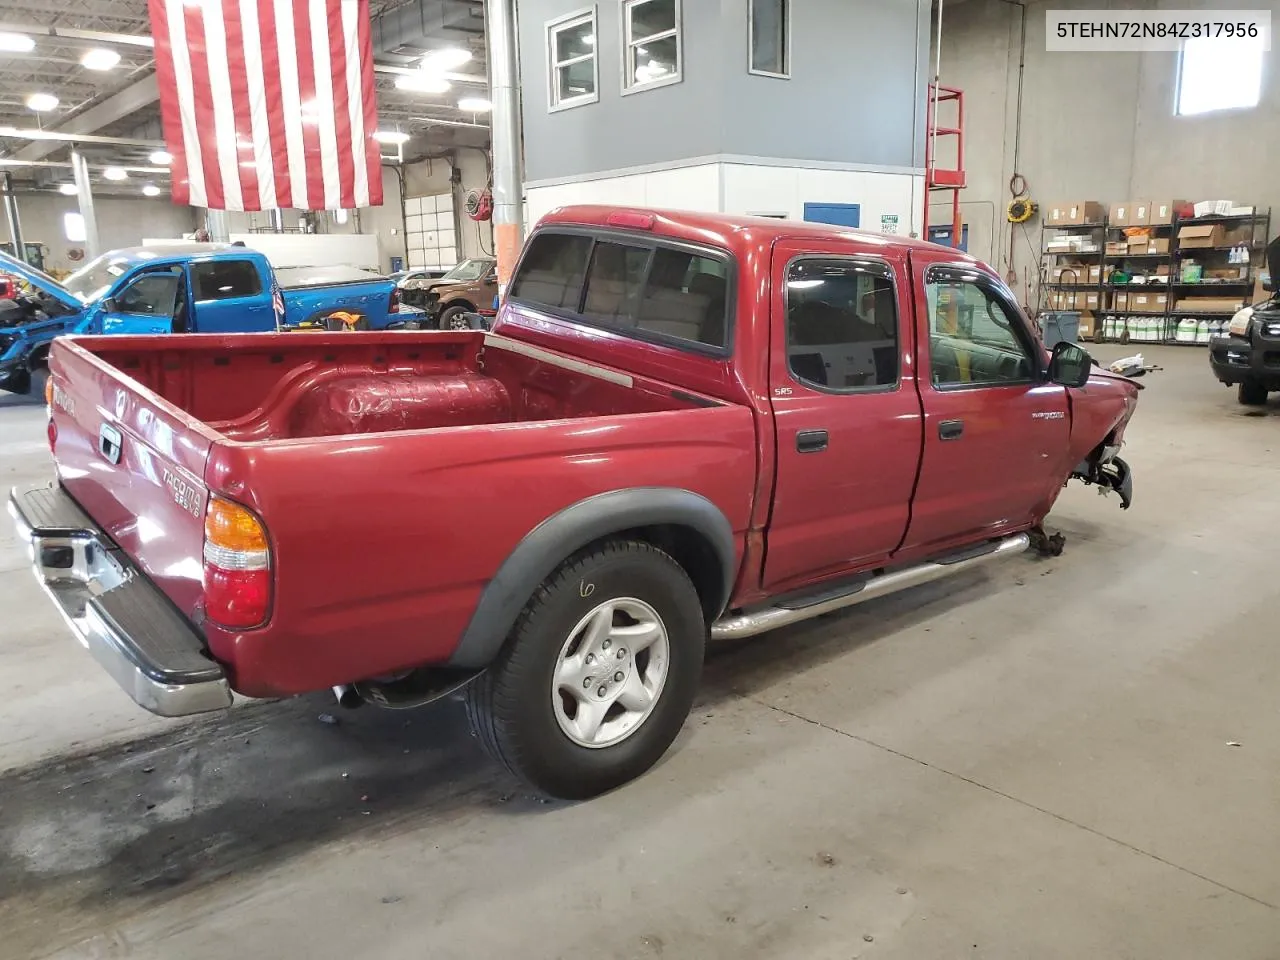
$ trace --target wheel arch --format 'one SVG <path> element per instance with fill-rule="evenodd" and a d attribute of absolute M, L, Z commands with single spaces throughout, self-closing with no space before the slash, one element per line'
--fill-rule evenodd
<path fill-rule="evenodd" d="M 440 309 L 441 314 L 446 310 L 456 307 L 461 307 L 468 311 L 472 312 L 476 311 L 477 307 L 467 299 L 462 296 L 441 304 Z"/>
<path fill-rule="evenodd" d="M 612 491 L 581 500 L 546 519 L 520 541 L 483 590 L 479 602 L 449 662 L 450 667 L 483 668 L 498 654 L 515 622 L 537 588 L 569 557 L 594 543 L 613 538 L 647 540 L 670 554 L 686 571 L 698 593 L 708 625 L 721 614 L 729 599 L 736 569 L 733 529 L 717 506 L 697 493 L 679 488 L 644 487 Z"/>

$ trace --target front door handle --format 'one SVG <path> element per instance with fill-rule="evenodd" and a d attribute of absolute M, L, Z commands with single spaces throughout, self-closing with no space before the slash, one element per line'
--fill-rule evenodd
<path fill-rule="evenodd" d="M 964 424 L 962 420 L 946 420 L 940 422 L 938 428 L 939 436 L 941 440 L 952 440 L 960 438 L 963 432 Z"/>
<path fill-rule="evenodd" d="M 798 432 L 796 436 L 796 450 L 801 453 L 810 453 L 826 451 L 828 445 L 828 432 L 824 430 L 807 430 Z"/>

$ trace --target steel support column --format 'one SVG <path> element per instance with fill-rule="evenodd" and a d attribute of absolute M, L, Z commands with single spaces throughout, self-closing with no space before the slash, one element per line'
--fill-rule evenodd
<path fill-rule="evenodd" d="M 80 212 L 83 221 L 85 236 L 84 242 L 86 259 L 94 259 L 100 252 L 99 241 L 94 204 L 87 164 L 78 150 L 73 149 L 71 153 L 71 161 Z"/>
<path fill-rule="evenodd" d="M 494 240 L 500 291 L 504 292 L 518 257 L 523 237 L 522 158 L 519 77 L 515 36 L 515 0 L 490 0 L 485 5 L 486 42 L 490 76 L 490 95 L 493 106 L 491 137 L 494 210 L 493 214 Z"/>
<path fill-rule="evenodd" d="M 12 174 L 6 170 L 3 177 L 4 187 L 4 203 L 8 221 L 10 235 L 15 257 L 26 263 L 26 253 L 24 240 L 21 227 L 17 198 L 14 192 Z"/>

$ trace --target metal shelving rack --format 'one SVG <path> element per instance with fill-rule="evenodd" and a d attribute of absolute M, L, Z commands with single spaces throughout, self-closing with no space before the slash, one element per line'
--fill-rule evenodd
<path fill-rule="evenodd" d="M 1051 270 L 1058 257 L 1070 257 L 1088 266 L 1100 264 L 1099 282 L 1063 282 L 1043 282 L 1044 290 L 1072 292 L 1071 305 L 1060 309 L 1085 310 L 1080 298 L 1095 290 L 1098 295 L 1098 307 L 1093 313 L 1098 322 L 1094 342 L 1156 343 L 1205 346 L 1203 342 L 1178 341 L 1176 337 L 1178 322 L 1185 318 L 1230 317 L 1239 309 L 1210 311 L 1177 309 L 1178 297 L 1193 291 L 1201 293 L 1239 291 L 1241 305 L 1248 302 L 1259 272 L 1263 269 L 1262 259 L 1270 233 L 1271 211 L 1255 207 L 1254 213 L 1236 216 L 1174 217 L 1172 223 L 1147 225 L 1155 238 L 1168 237 L 1170 250 L 1166 253 L 1106 254 L 1106 244 L 1110 238 L 1121 236 L 1126 227 L 1104 222 L 1074 226 L 1045 225 L 1044 231 L 1101 231 L 1098 253 L 1050 251 L 1042 241 L 1042 260 Z M 1230 250 L 1241 244 L 1181 249 L 1177 237 L 1183 226 L 1221 224 L 1228 227 L 1250 226 L 1249 261 L 1243 278 L 1185 283 L 1180 280 L 1182 260 L 1189 257 L 1221 259 L 1221 263 L 1210 262 L 1209 266 L 1224 266 Z M 1107 317 L 1119 318 L 1154 317 L 1160 321 L 1160 338 L 1153 340 L 1133 340 L 1127 331 L 1119 337 L 1104 337 Z M 1115 309 L 1113 302 L 1116 293 L 1142 290 L 1166 294 L 1166 308 L 1158 313 Z M 1167 266 L 1168 282 L 1155 284 L 1113 284 L 1109 279 L 1115 269 L 1128 266 L 1149 273 L 1161 265 Z"/>
<path fill-rule="evenodd" d="M 1089 308 L 1081 305 L 1079 298 L 1091 292 L 1098 293 L 1100 306 L 1102 290 L 1101 280 L 1107 223 L 1106 218 L 1097 222 L 1074 225 L 1044 224 L 1041 244 L 1042 276 L 1047 276 L 1048 271 L 1055 269 L 1059 257 L 1067 257 L 1084 262 L 1086 269 L 1084 278 L 1076 281 L 1042 281 L 1041 286 L 1042 291 L 1054 291 L 1071 292 L 1071 305 L 1066 307 L 1049 307 L 1050 310 L 1082 311 Z M 1049 231 L 1066 234 L 1092 232 L 1097 248 L 1095 252 L 1049 250 L 1044 234 Z M 1100 278 L 1097 282 L 1088 280 L 1087 267 L 1095 265 L 1100 268 Z"/>

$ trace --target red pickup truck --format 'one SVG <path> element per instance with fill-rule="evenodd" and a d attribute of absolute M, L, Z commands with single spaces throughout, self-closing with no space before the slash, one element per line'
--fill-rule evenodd
<path fill-rule="evenodd" d="M 333 687 L 342 701 L 411 706 L 463 687 L 476 734 L 496 758 L 546 793 L 585 798 L 643 773 L 671 744 L 692 705 L 707 638 L 745 637 L 1024 551 L 1070 476 L 1131 497 L 1130 470 L 1116 455 L 1138 396 L 1135 384 L 1099 371 L 1077 345 L 1045 351 L 1008 290 L 981 262 L 947 248 L 815 224 L 580 206 L 553 212 L 531 234 L 493 332 L 264 334 L 58 339 L 50 357 L 49 434 L 58 483 L 14 492 L 10 509 L 32 544 L 37 575 L 87 648 L 141 706 L 166 716 L 226 708 L 232 692 L 270 698 Z"/>

